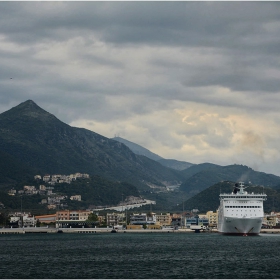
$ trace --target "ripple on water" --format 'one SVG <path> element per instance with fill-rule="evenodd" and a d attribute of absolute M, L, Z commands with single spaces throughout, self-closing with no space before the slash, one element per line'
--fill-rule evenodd
<path fill-rule="evenodd" d="M 127 279 L 136 278 L 148 278 L 152 279 L 161 278 L 180 279 L 192 278 L 207 279 L 214 278 L 218 279 L 279 278 L 280 273 L 278 248 L 280 244 L 280 235 L 253 237 L 234 237 L 215 234 L 147 234 L 127 233 L 125 234 L 66 234 L 58 235 L 43 234 L 0 236 L 0 259 L 1 263 L 0 270 L 1 278 L 99 278 Z"/>

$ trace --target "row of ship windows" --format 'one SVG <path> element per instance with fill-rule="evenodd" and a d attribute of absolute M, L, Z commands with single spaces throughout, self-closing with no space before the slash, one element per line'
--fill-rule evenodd
<path fill-rule="evenodd" d="M 225 206 L 225 208 L 261 208 L 261 206 Z"/>
<path fill-rule="evenodd" d="M 261 195 L 259 196 L 220 196 L 224 199 L 225 198 L 240 198 L 238 199 L 243 198 L 264 198 L 266 197 Z"/>
<path fill-rule="evenodd" d="M 231 203 L 229 204 L 236 203 L 245 203 L 247 204 L 252 203 L 250 204 L 255 203 L 253 204 L 258 203 L 263 203 L 260 201 L 226 201 L 223 203 Z"/>
<path fill-rule="evenodd" d="M 255 214 L 250 214 L 251 217 L 256 216 L 258 215 Z M 240 216 L 240 215 L 236 214 L 237 217 Z M 230 221 L 225 221 L 228 222 L 232 222 Z M 242 216 L 244 214 L 241 213 Z M 244 215 L 247 216 L 247 214 Z"/>

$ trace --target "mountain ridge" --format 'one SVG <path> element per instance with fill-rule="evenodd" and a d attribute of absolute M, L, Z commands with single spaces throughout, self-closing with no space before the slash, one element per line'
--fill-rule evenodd
<path fill-rule="evenodd" d="M 30 99 L 5 112 L 0 114 L 0 157 L 0 167 L 7 171 L 0 172 L 0 188 L 10 186 L 33 175 L 40 174 L 69 174 L 78 172 L 87 173 L 91 176 L 99 176 L 111 182 L 126 182 L 136 187 L 145 198 L 160 201 L 163 206 L 170 209 L 170 205 L 175 205 L 182 200 L 182 196 L 189 197 L 220 181 L 230 180 L 235 181 L 246 172 L 257 179 L 251 179 L 254 184 L 275 185 L 280 185 L 280 177 L 273 175 L 254 171 L 250 168 L 239 165 L 221 166 L 210 163 L 197 164 L 180 171 L 165 166 L 158 161 L 153 160 L 143 155 L 137 155 L 128 147 L 124 144 L 83 128 L 71 127 L 43 109 Z M 171 192 L 167 190 L 166 186 L 176 186 L 181 184 L 180 188 Z M 17 175 L 13 171 L 14 167 L 18 170 Z M 175 164 L 180 161 L 175 160 Z M 185 161 L 180 163 L 187 164 Z M 36 174 L 31 173 L 36 171 Z"/>
<path fill-rule="evenodd" d="M 262 185 L 271 187 L 276 186 L 280 184 L 280 177 L 272 174 L 267 174 L 263 172 L 254 171 L 253 169 L 247 166 L 235 164 L 226 166 L 221 166 L 209 163 L 199 164 L 200 165 L 193 166 L 183 171 L 185 177 L 189 177 L 180 185 L 180 190 L 191 193 L 195 194 L 202 191 L 208 187 L 222 181 L 231 181 L 235 182 L 242 181 L 256 185 Z"/>
<path fill-rule="evenodd" d="M 123 138 L 117 136 L 111 139 L 122 143 L 126 145 L 132 151 L 136 154 L 139 155 L 143 155 L 153 160 L 157 161 L 164 158 L 156 154 L 141 146 L 137 144 Z"/>
<path fill-rule="evenodd" d="M 218 208 L 220 203 L 219 198 L 219 193 L 231 193 L 233 190 L 236 182 L 228 181 L 223 181 L 214 184 L 195 195 L 184 202 L 184 208 L 190 211 L 197 208 L 200 213 L 206 213 L 207 211 L 211 211 L 216 212 Z M 280 189 L 276 189 L 268 187 L 264 187 L 259 185 L 249 184 L 246 191 L 250 192 L 259 193 L 263 193 L 267 194 L 267 201 L 264 201 L 264 210 L 266 213 L 280 209 Z M 173 209 L 173 210 L 177 211 L 182 209 L 183 205 L 181 202 L 180 204 Z"/>
<path fill-rule="evenodd" d="M 53 115 L 44 110 L 31 100 L 28 100 L 14 107 L 0 115 L 0 146 L 2 151 L 16 158 L 31 168 L 35 168 L 42 173 L 49 173 L 53 174 L 58 173 L 70 174 L 78 171 L 95 175 L 100 175 L 106 177 L 111 180 L 117 180 L 126 181 L 138 185 L 138 187 L 147 188 L 147 184 L 142 182 L 149 182 L 163 186 L 165 181 L 176 182 L 180 181 L 180 175 L 174 171 L 157 163 L 151 164 L 148 170 L 145 165 L 146 159 L 136 155 L 126 146 L 119 142 L 112 140 L 87 129 L 73 127 L 62 122 Z"/>
<path fill-rule="evenodd" d="M 166 167 L 181 171 L 188 168 L 194 164 L 188 162 L 175 160 L 176 159 L 166 159 L 154 153 L 143 147 L 142 146 L 120 137 L 111 138 L 126 145 L 131 151 L 138 155 L 143 155 L 149 158 L 158 162 L 162 165 Z"/>

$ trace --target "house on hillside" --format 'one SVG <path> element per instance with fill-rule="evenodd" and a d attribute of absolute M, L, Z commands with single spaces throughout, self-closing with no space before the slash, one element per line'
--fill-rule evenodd
<path fill-rule="evenodd" d="M 70 200 L 81 201 L 81 195 L 74 195 L 70 197 Z"/>

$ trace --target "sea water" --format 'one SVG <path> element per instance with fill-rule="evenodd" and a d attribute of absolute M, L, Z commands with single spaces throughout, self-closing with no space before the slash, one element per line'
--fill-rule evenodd
<path fill-rule="evenodd" d="M 136 279 L 172 279 L 176 278 L 185 279 L 189 278 L 204 279 L 273 279 L 280 278 L 280 235 L 274 234 L 262 234 L 256 237 L 242 236 L 224 236 L 219 234 L 209 233 L 133 233 L 67 234 L 34 234 L 0 235 L 0 279 L 9 278 L 15 279 L 22 278 L 38 279 L 47 278 L 79 279 L 83 278 L 98 279 Z"/>

